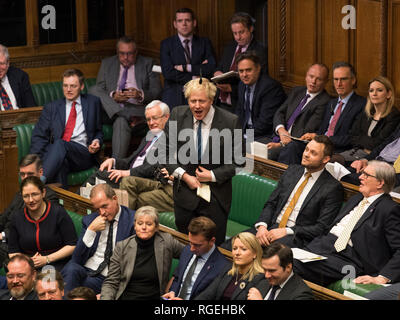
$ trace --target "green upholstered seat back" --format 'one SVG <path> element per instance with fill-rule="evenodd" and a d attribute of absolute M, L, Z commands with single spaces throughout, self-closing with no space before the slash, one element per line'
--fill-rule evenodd
<path fill-rule="evenodd" d="M 343 294 L 345 290 L 346 290 L 353 293 L 363 297 L 368 293 L 372 291 L 376 290 L 382 287 L 382 285 L 374 284 L 355 284 L 352 280 L 346 279 L 348 280 L 340 280 L 333 283 L 328 286 L 328 289 L 335 291 L 339 293 Z"/>
<path fill-rule="evenodd" d="M 26 155 L 29 153 L 31 142 L 32 132 L 34 128 L 34 124 L 19 124 L 21 125 L 16 125 L 13 129 L 16 131 L 17 135 L 16 142 L 18 149 L 18 162 Z"/>
<path fill-rule="evenodd" d="M 67 212 L 71 218 L 74 224 L 75 230 L 78 238 L 79 238 L 82 228 L 82 222 L 83 216 L 74 212 L 67 210 Z"/>
<path fill-rule="evenodd" d="M 242 172 L 232 178 L 232 201 L 231 208 L 228 219 L 250 227 L 253 225 L 260 215 L 265 203 L 277 185 L 276 181 L 263 177 L 252 174 Z"/>
<path fill-rule="evenodd" d="M 48 103 L 55 100 L 59 99 L 63 97 L 62 81 L 58 81 L 54 82 L 48 82 L 33 84 L 31 85 L 34 97 L 38 106 L 43 106 Z M 85 86 L 82 92 L 84 94 L 88 92 L 88 89 L 96 83 L 96 78 L 89 78 L 84 80 Z"/>

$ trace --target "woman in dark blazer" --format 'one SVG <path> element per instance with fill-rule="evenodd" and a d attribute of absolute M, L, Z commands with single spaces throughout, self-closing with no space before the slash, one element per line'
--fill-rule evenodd
<path fill-rule="evenodd" d="M 262 250 L 261 246 L 255 236 L 248 232 L 242 232 L 232 238 L 232 248 L 233 264 L 224 269 L 218 277 L 201 293 L 194 300 L 246 300 L 249 289 L 257 285 L 262 281 L 266 281 L 264 276 L 263 269 L 261 265 Z"/>
<path fill-rule="evenodd" d="M 393 85 L 387 78 L 379 76 L 369 81 L 369 91 L 366 105 L 364 111 L 359 114 L 354 123 L 350 132 L 350 138 L 351 149 L 338 154 L 343 158 L 339 158 L 343 163 L 343 159 L 346 164 L 365 157 L 374 148 L 384 141 L 396 128 L 400 120 L 400 113 L 394 105 L 395 98 Z"/>
<path fill-rule="evenodd" d="M 149 206 L 145 206 L 138 209 L 135 214 L 135 220 L 134 225 L 136 234 L 124 240 L 117 243 L 113 252 L 110 262 L 108 274 L 102 285 L 101 294 L 101 300 L 160 300 L 160 296 L 165 293 L 172 261 L 173 258 L 179 258 L 182 251 L 185 245 L 174 238 L 168 233 L 159 231 L 159 219 L 157 210 L 153 207 Z"/>
<path fill-rule="evenodd" d="M 25 254 L 31 257 L 36 268 L 40 268 L 46 265 L 53 265 L 59 272 L 69 260 L 75 248 L 77 240 L 76 232 L 71 218 L 64 208 L 53 202 L 45 200 L 46 190 L 41 180 L 35 176 L 31 176 L 24 179 L 21 184 L 21 192 L 23 200 L 25 204 L 24 209 L 15 213 L 12 218 L 9 234 L 8 247 L 10 257 L 19 253 Z"/>

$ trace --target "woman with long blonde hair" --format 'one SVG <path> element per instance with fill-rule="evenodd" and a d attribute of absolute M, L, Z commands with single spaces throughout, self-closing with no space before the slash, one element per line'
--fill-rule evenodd
<path fill-rule="evenodd" d="M 233 261 L 232 265 L 223 270 L 219 276 L 201 293 L 197 296 L 195 300 L 246 300 L 249 289 L 257 285 L 262 281 L 266 281 L 264 276 L 263 269 L 261 264 L 262 250 L 261 246 L 253 233 L 246 232 L 242 232 L 232 238 L 232 255 Z"/>

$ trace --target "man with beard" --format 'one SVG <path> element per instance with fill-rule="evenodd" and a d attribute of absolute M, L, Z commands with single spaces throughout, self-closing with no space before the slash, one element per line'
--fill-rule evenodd
<path fill-rule="evenodd" d="M 335 218 L 341 208 L 344 197 L 343 185 L 325 170 L 325 166 L 329 161 L 332 155 L 333 145 L 329 138 L 325 136 L 315 136 L 313 140 L 308 143 L 303 153 L 302 164 L 289 166 L 280 179 L 278 184 L 266 203 L 254 228 L 247 230 L 255 234 L 261 245 L 266 246 L 277 240 L 287 246 L 301 248 L 314 239 L 328 231 L 329 226 Z M 229 248 L 227 240 L 222 247 Z"/>
<path fill-rule="evenodd" d="M 33 261 L 28 257 L 22 254 L 17 254 L 11 258 L 7 266 L 8 271 L 6 275 L 8 290 L 0 290 L 0 300 L 38 300 L 36 292 L 34 290 L 34 284 L 36 275 L 36 271 L 34 267 Z"/>

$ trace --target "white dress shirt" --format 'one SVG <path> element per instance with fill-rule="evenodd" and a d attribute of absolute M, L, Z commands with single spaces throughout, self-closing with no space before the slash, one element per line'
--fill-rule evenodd
<path fill-rule="evenodd" d="M 1 83 L 9 98 L 14 110 L 20 108 L 17 106 L 17 102 L 14 94 L 9 82 L 7 75 L 5 75 L 1 81 Z M 1 96 L 0 99 L 0 103 L 1 111 L 5 111 L 3 105 L 2 106 Z"/>
<path fill-rule="evenodd" d="M 71 137 L 71 141 L 73 141 L 82 145 L 87 148 L 87 137 L 82 110 L 81 97 L 80 95 L 75 101 L 76 102 L 75 107 L 77 115 L 75 126 Z M 66 114 L 65 125 L 67 124 L 68 120 L 71 110 L 73 102 L 74 101 L 66 100 Z"/>
<path fill-rule="evenodd" d="M 89 268 L 93 270 L 97 270 L 99 266 L 104 260 L 105 250 L 106 250 L 108 233 L 110 223 L 106 220 L 106 228 L 101 232 L 96 251 L 93 256 L 90 257 L 85 264 L 85 267 Z M 85 245 L 89 248 L 93 246 L 97 233 L 88 229 L 87 229 L 82 239 Z M 115 248 L 116 239 L 119 219 L 121 212 L 121 208 L 119 205 L 119 210 L 117 214 L 114 219 L 115 221 L 113 225 L 113 248 Z M 101 274 L 106 277 L 108 272 L 108 267 L 107 265 Z"/>

